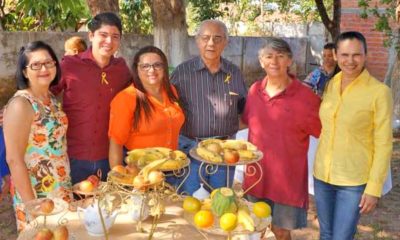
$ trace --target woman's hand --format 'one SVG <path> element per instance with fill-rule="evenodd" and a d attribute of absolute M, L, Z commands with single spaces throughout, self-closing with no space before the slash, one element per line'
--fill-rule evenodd
<path fill-rule="evenodd" d="M 374 210 L 377 204 L 379 198 L 374 196 L 370 195 L 364 193 L 362 196 L 359 206 L 360 208 L 360 213 L 363 214 L 367 214 Z"/>

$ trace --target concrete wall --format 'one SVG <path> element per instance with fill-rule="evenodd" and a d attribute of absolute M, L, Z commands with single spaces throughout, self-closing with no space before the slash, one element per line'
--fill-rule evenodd
<path fill-rule="evenodd" d="M 0 32 L 0 107 L 2 107 L 14 92 L 15 88 L 14 78 L 16 59 L 20 47 L 31 41 L 38 40 L 43 40 L 50 44 L 54 49 L 59 58 L 63 57 L 64 41 L 74 35 L 79 35 L 83 37 L 87 40 L 87 33 L 82 32 L 78 33 L 42 32 Z M 229 44 L 225 50 L 223 55 L 241 68 L 249 86 L 255 79 L 259 79 L 265 75 L 259 64 L 258 60 L 257 53 L 263 42 L 263 38 L 259 37 L 229 37 Z M 312 53 L 313 49 L 317 49 L 315 55 L 317 58 L 324 41 L 320 34 L 318 40 L 310 44 L 307 36 L 311 29 L 299 31 L 295 30 L 286 32 L 292 32 L 291 37 L 284 37 L 291 46 L 294 53 L 294 60 L 295 62 L 293 71 L 302 79 L 310 71 L 312 67 L 309 63 L 316 62 Z M 118 54 L 126 59 L 129 65 L 134 55 L 139 48 L 153 43 L 152 36 L 142 36 L 130 34 L 123 35 L 121 47 Z M 189 42 L 189 50 L 191 55 L 194 56 L 198 53 L 193 36 Z M 283 27 L 276 27 L 276 30 L 283 31 L 280 33 L 276 33 L 277 36 L 284 35 Z M 322 40 L 322 44 L 317 42 Z"/>

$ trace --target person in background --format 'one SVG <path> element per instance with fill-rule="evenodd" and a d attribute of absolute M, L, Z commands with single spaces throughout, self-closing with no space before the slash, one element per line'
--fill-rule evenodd
<path fill-rule="evenodd" d="M 159 48 L 152 46 L 148 46 L 139 50 L 134 57 L 132 66 L 133 84 L 116 95 L 111 103 L 109 133 L 110 142 L 109 155 L 110 167 L 112 168 L 117 165 L 122 165 L 123 159 L 123 150 L 124 146 L 128 150 L 151 147 L 166 147 L 174 150 L 178 148 L 178 138 L 180 129 L 184 121 L 184 117 L 183 112 L 178 103 L 178 97 L 175 88 L 169 83 L 168 64 L 166 56 Z"/>
<path fill-rule="evenodd" d="M 352 31 L 342 33 L 337 37 L 335 56 L 341 71 L 331 79 L 325 91 L 319 113 L 322 125 L 322 129 L 314 166 L 314 183 L 315 197 L 321 240 L 350 240 L 354 238 L 360 214 L 367 214 L 374 210 L 381 195 L 384 182 L 387 174 L 392 152 L 392 130 L 391 125 L 393 106 L 391 91 L 388 87 L 371 76 L 365 67 L 367 56 L 367 46 L 365 37 L 359 32 Z"/>
<path fill-rule="evenodd" d="M 64 55 L 66 56 L 71 55 L 75 55 L 82 52 L 86 51 L 87 47 L 87 45 L 83 38 L 82 38 L 78 36 L 73 36 L 66 40 L 64 46 L 65 53 Z"/>
<path fill-rule="evenodd" d="M 324 91 L 326 83 L 339 71 L 337 64 L 334 58 L 334 51 L 335 47 L 334 43 L 328 43 L 323 46 L 322 61 L 322 67 L 317 68 L 313 71 L 305 78 L 303 82 L 313 90 L 317 94 L 321 97 Z"/>
<path fill-rule="evenodd" d="M 114 13 L 106 12 L 97 15 L 92 19 L 88 25 L 89 30 L 89 38 L 91 45 L 85 52 L 72 56 L 65 56 L 61 62 L 62 74 L 60 82 L 51 89 L 56 95 L 62 92 L 63 100 L 63 106 L 69 120 L 69 126 L 67 134 L 68 144 L 68 154 L 70 158 L 71 166 L 71 176 L 73 185 L 85 179 L 92 174 L 96 175 L 101 171 L 101 180 L 106 181 L 108 170 L 110 170 L 108 157 L 109 149 L 108 131 L 110 111 L 110 104 L 114 96 L 120 91 L 128 86 L 131 81 L 131 77 L 129 69 L 124 59 L 115 57 L 114 55 L 120 46 L 121 41 L 122 29 L 121 20 Z"/>
<path fill-rule="evenodd" d="M 251 202 L 264 201 L 272 207 L 272 231 L 278 240 L 291 240 L 291 230 L 307 227 L 308 192 L 307 175 L 307 153 L 309 141 L 309 136 L 319 137 L 321 126 L 318 114 L 320 98 L 304 85 L 294 76 L 287 73 L 292 63 L 292 52 L 287 42 L 280 38 L 268 37 L 264 46 L 259 51 L 259 63 L 266 73 L 264 79 L 256 82 L 250 87 L 242 119 L 243 123 L 249 126 L 249 141 L 257 146 L 259 150 L 263 152 L 263 157 L 260 162 L 263 172 L 261 181 L 248 191 L 247 197 Z M 245 175 L 243 186 L 245 191 L 257 182 L 262 173 L 258 172 L 254 175 Z"/>
<path fill-rule="evenodd" d="M 6 162 L 6 154 L 4 138 L 3 131 L 3 109 L 0 109 L 0 188 L 0 200 L 1 200 L 3 196 L 9 192 L 10 176 L 10 172 L 8 166 Z"/>
<path fill-rule="evenodd" d="M 50 86 L 58 83 L 61 73 L 61 69 L 57 58 L 52 48 L 47 44 L 41 41 L 35 41 L 28 44 L 19 51 L 16 76 L 18 90 L 6 105 L 4 113 L 4 133 L 6 149 L 6 157 L 11 173 L 12 186 L 11 191 L 16 212 L 18 230 L 22 230 L 26 223 L 26 217 L 23 205 L 33 199 L 48 197 L 61 198 L 67 201 L 71 201 L 71 194 L 70 169 L 67 152 L 66 135 L 68 122 L 66 115 L 61 109 L 61 105 L 49 90 Z"/>
<path fill-rule="evenodd" d="M 196 35 L 196 42 L 200 55 L 192 59 L 186 61 L 177 66 L 172 75 L 171 81 L 177 89 L 185 114 L 186 119 L 179 138 L 179 148 L 186 153 L 200 141 L 210 138 L 226 139 L 233 138 L 239 128 L 239 115 L 242 111 L 247 91 L 244 80 L 239 68 L 221 56 L 224 49 L 228 43 L 228 34 L 226 26 L 223 22 L 216 20 L 205 20 L 200 24 L 199 29 Z M 188 193 L 191 194 L 200 187 L 200 182 L 198 171 L 200 164 L 199 160 L 191 159 L 191 169 L 189 177 L 184 183 L 183 190 Z M 216 174 L 207 176 L 203 175 L 210 185 L 215 188 L 221 187 L 227 185 L 226 179 L 227 171 L 226 167 L 220 167 Z M 232 183 L 235 168 L 231 167 L 230 171 L 229 182 Z"/>

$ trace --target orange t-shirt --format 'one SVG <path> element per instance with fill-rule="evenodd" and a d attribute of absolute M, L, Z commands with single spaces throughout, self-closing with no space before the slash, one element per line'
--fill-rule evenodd
<path fill-rule="evenodd" d="M 108 132 L 109 138 L 114 140 L 118 144 L 123 145 L 129 150 L 140 148 L 153 147 L 167 147 L 173 149 L 178 149 L 178 140 L 180 129 L 184 121 L 184 114 L 178 103 L 171 103 L 168 99 L 167 95 L 165 91 L 162 92 L 163 103 L 160 102 L 155 98 L 149 95 L 147 97 L 154 107 L 152 110 L 149 121 L 146 121 L 143 111 L 141 113 L 140 122 L 137 130 L 133 130 L 134 111 L 136 107 L 136 87 L 130 86 L 123 90 L 115 96 L 111 103 L 109 133 Z M 175 93 L 177 91 L 173 89 Z"/>

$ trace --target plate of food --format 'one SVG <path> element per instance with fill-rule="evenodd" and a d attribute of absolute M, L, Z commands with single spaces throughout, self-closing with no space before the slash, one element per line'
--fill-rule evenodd
<path fill-rule="evenodd" d="M 257 147 L 251 143 L 247 141 L 241 140 L 235 140 L 231 139 L 227 140 L 211 139 L 207 139 L 202 141 L 195 147 L 190 150 L 190 155 L 194 158 L 200 161 L 205 162 L 212 164 L 219 165 L 244 165 L 257 162 L 263 158 L 263 153 L 257 149 Z"/>
<path fill-rule="evenodd" d="M 47 216 L 59 214 L 68 208 L 68 203 L 63 200 L 59 198 L 40 198 L 29 201 L 25 205 L 25 209 L 32 215 L 36 216 L 45 215 Z"/>
<path fill-rule="evenodd" d="M 193 197 L 186 197 L 183 202 L 184 216 L 185 220 L 198 229 L 207 233 L 225 236 L 229 234 L 233 235 L 242 234 L 250 234 L 264 231 L 269 225 L 271 221 L 270 208 L 266 203 L 261 202 L 253 203 L 249 202 L 244 199 L 237 196 L 232 189 L 223 187 L 224 188 L 215 189 L 210 196 L 211 197 L 201 201 Z"/>

